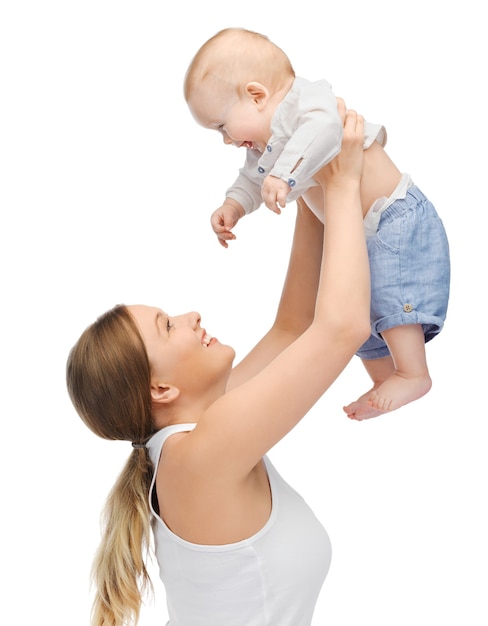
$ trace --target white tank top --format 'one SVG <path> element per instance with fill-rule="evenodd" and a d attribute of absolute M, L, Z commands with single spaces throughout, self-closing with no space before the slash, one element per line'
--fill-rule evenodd
<path fill-rule="evenodd" d="M 281 478 L 267 457 L 264 458 L 272 494 L 272 509 L 269 519 L 262 529 L 247 539 L 232 544 L 216 545 L 202 545 L 189 542 L 175 535 L 159 516 L 155 489 L 155 479 L 160 456 L 165 440 L 174 433 L 191 431 L 197 424 L 178 424 L 161 429 L 146 443 L 155 469 L 149 495 L 156 554 L 161 578 L 165 587 L 170 626 L 310 626 L 316 602 L 331 562 L 331 547 L 329 538 L 324 528 L 300 495 Z"/>

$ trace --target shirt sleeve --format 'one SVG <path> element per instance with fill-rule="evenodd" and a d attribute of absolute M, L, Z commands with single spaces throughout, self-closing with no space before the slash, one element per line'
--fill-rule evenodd
<path fill-rule="evenodd" d="M 257 150 L 247 150 L 247 154 L 245 164 L 239 171 L 239 175 L 231 186 L 226 192 L 226 197 L 231 198 L 239 202 L 244 209 L 245 213 L 248 214 L 256 210 L 262 203 L 261 187 L 262 183 L 262 179 L 258 179 L 256 174 L 258 161 L 261 155 Z"/>
<path fill-rule="evenodd" d="M 338 111 L 336 97 L 327 81 L 323 80 L 301 86 L 298 102 L 283 102 L 277 117 L 277 123 L 289 137 L 283 150 L 272 169 L 269 173 L 285 181 L 292 187 L 296 185 L 298 181 L 312 178 L 315 173 L 338 154 L 341 148 L 343 132 L 343 125 Z"/>

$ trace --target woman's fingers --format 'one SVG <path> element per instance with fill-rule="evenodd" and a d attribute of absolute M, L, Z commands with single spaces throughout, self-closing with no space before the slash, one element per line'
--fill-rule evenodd
<path fill-rule="evenodd" d="M 339 114 L 340 117 L 344 125 L 344 122 L 346 114 L 346 108 L 345 103 L 343 99 L 339 97 L 336 98 L 337 102 L 337 106 Z"/>
<path fill-rule="evenodd" d="M 345 141 L 356 143 L 361 142 L 362 143 L 364 139 L 364 117 L 353 110 L 348 110 L 345 115 L 344 126 L 344 133 L 343 146 Z"/>

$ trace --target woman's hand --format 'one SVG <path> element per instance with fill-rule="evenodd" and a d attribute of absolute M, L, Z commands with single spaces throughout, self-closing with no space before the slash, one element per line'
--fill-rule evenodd
<path fill-rule="evenodd" d="M 343 100 L 339 98 L 337 100 L 339 113 L 343 122 L 344 127 L 344 131 L 341 151 L 334 159 L 325 166 L 315 175 L 315 179 L 322 187 L 336 184 L 342 187 L 350 181 L 356 184 L 360 182 L 363 161 L 364 127 L 364 120 L 362 116 L 358 114 L 353 110 L 346 110 L 345 104 Z"/>

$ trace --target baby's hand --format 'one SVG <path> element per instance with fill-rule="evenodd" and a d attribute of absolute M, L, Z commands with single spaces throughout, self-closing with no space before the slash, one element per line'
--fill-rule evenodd
<path fill-rule="evenodd" d="M 278 214 L 282 213 L 280 209 L 286 207 L 286 197 L 292 188 L 284 181 L 277 177 L 269 175 L 263 180 L 262 191 L 262 198 L 267 208 Z"/>
<path fill-rule="evenodd" d="M 233 200 L 227 199 L 221 207 L 214 211 L 211 217 L 211 224 L 213 229 L 216 234 L 220 244 L 227 249 L 228 245 L 227 241 L 236 239 L 235 235 L 231 232 L 233 227 L 238 223 L 239 219 L 245 215 L 244 209 L 240 204 Z"/>

